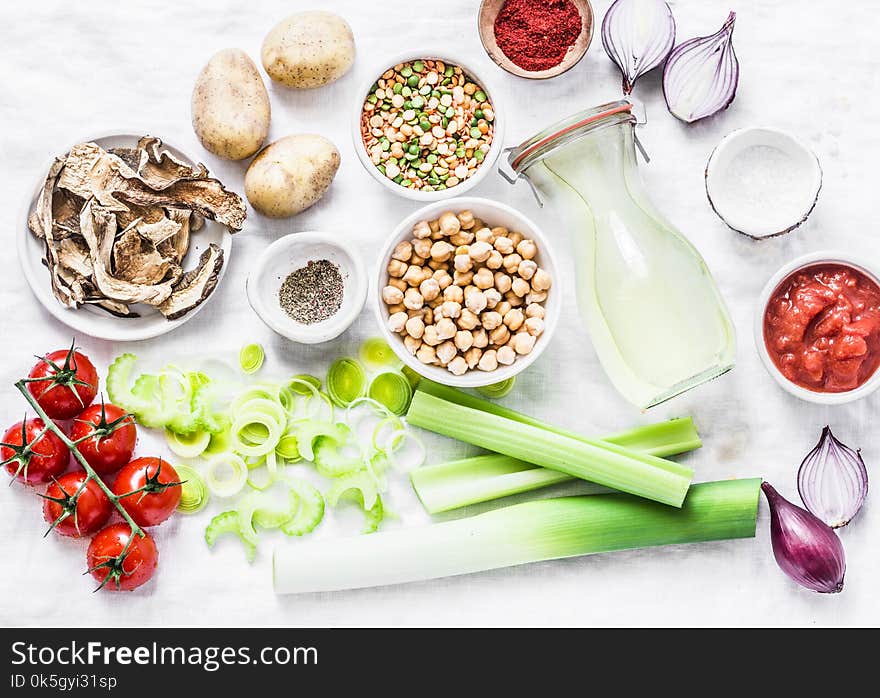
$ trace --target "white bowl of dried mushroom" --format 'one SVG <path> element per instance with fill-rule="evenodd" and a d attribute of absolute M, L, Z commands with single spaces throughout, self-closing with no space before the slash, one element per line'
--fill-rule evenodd
<path fill-rule="evenodd" d="M 240 196 L 226 190 L 219 181 L 208 176 L 206 168 L 157 138 L 120 133 L 77 142 L 46 167 L 27 207 L 17 235 L 19 258 L 27 281 L 40 302 L 55 317 L 81 334 L 116 341 L 139 340 L 164 334 L 196 315 L 221 280 L 231 248 L 231 232 L 241 229 L 247 211 Z"/>
<path fill-rule="evenodd" d="M 536 224 L 509 206 L 483 198 L 461 197 L 431 204 L 405 218 L 390 236 L 380 256 L 376 275 L 377 315 L 386 338 L 398 357 L 418 374 L 437 382 L 457 387 L 480 387 L 508 379 L 529 367 L 546 348 L 558 322 L 562 298 L 552 246 Z"/>

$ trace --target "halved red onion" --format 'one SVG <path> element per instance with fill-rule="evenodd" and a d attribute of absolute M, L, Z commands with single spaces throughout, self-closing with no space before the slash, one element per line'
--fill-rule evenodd
<path fill-rule="evenodd" d="M 818 443 L 803 460 L 798 472 L 798 491 L 807 509 L 831 527 L 838 528 L 847 525 L 862 507 L 868 491 L 868 477 L 866 468 L 859 451 L 847 446 L 834 437 L 829 426 L 825 426 Z"/>
<path fill-rule="evenodd" d="M 766 481 L 761 486 L 770 507 L 771 517 L 771 541 L 775 558 L 781 570 L 794 581 L 807 589 L 821 593 L 838 593 L 843 589 L 846 564 L 843 546 L 835 532 L 816 516 L 786 500 Z"/>
<path fill-rule="evenodd" d="M 728 107 L 735 97 L 739 76 L 739 66 L 732 42 L 732 37 L 736 13 L 730 12 L 729 17 L 718 32 L 710 36 L 695 38 L 682 43 L 673 50 L 666 63 L 663 76 L 663 92 L 669 111 L 680 120 L 691 123 L 714 114 Z"/>
<path fill-rule="evenodd" d="M 630 94 L 637 79 L 660 65 L 673 49 L 675 38 L 675 21 L 670 8 L 664 0 L 616 0 L 606 13 L 602 25 L 602 43 L 607 54 L 620 70 L 623 77 L 623 94 Z"/>

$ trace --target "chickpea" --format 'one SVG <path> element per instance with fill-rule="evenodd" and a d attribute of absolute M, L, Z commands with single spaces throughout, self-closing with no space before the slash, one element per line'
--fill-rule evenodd
<path fill-rule="evenodd" d="M 411 355 L 415 355 L 419 349 L 422 345 L 422 340 L 409 335 L 404 336 L 404 345 Z"/>
<path fill-rule="evenodd" d="M 488 334 L 485 329 L 481 328 L 473 332 L 474 342 L 473 346 L 482 349 L 489 345 Z"/>
<path fill-rule="evenodd" d="M 460 316 L 462 308 L 460 302 L 450 301 L 446 301 L 441 305 L 442 317 L 454 319 Z"/>
<path fill-rule="evenodd" d="M 508 255 L 514 252 L 514 245 L 508 237 L 496 237 L 494 241 L 494 248 L 502 255 Z"/>
<path fill-rule="evenodd" d="M 466 362 L 469 369 L 472 369 L 476 367 L 482 355 L 482 350 L 477 347 L 473 347 L 464 353 L 464 358 Z"/>
<path fill-rule="evenodd" d="M 443 296 L 444 302 L 449 301 L 455 302 L 461 304 L 464 298 L 464 293 L 462 287 L 455 285 L 447 287 L 443 292 Z"/>
<path fill-rule="evenodd" d="M 453 342 L 449 341 L 445 341 L 436 348 L 436 355 L 441 365 L 447 365 L 457 354 L 457 350 Z"/>
<path fill-rule="evenodd" d="M 438 333 L 437 326 L 432 324 L 433 325 L 426 325 L 422 338 L 422 341 L 429 346 L 433 347 L 441 343 L 441 340 Z"/>
<path fill-rule="evenodd" d="M 531 335 L 526 332 L 520 332 L 515 335 L 513 347 L 517 354 L 522 355 L 526 355 L 530 353 L 534 347 L 536 341 L 536 337 Z"/>
<path fill-rule="evenodd" d="M 465 294 L 465 306 L 474 313 L 477 314 L 481 313 L 486 307 L 487 301 L 484 294 L 478 289 L 474 288 L 474 290 L 469 293 Z"/>
<path fill-rule="evenodd" d="M 538 268 L 532 279 L 532 286 L 533 290 L 541 292 L 542 291 L 546 291 L 551 287 L 552 281 L 550 275 L 545 270 Z"/>
<path fill-rule="evenodd" d="M 491 229 L 492 234 L 497 238 L 502 237 L 506 237 L 509 235 L 509 231 L 506 227 L 500 226 L 496 226 Z"/>
<path fill-rule="evenodd" d="M 495 237 L 491 230 L 488 228 L 484 227 L 477 230 L 475 236 L 477 242 L 485 242 L 491 245 L 494 241 Z"/>
<path fill-rule="evenodd" d="M 433 347 L 423 343 L 416 352 L 416 356 L 422 363 L 430 365 L 437 363 L 436 352 Z"/>
<path fill-rule="evenodd" d="M 453 279 L 445 269 L 434 272 L 433 276 L 437 281 L 441 290 L 444 290 L 449 287 L 452 283 Z"/>
<path fill-rule="evenodd" d="M 510 345 L 506 345 L 497 349 L 496 356 L 498 363 L 505 365 L 510 365 L 514 363 L 516 359 L 516 352 Z"/>
<path fill-rule="evenodd" d="M 521 279 L 530 280 L 534 275 L 537 270 L 537 264 L 532 260 L 525 259 L 518 265 L 517 272 Z"/>
<path fill-rule="evenodd" d="M 434 234 L 439 234 L 442 238 L 442 234 L 440 230 L 440 223 L 438 219 L 435 219 L 428 222 L 429 228 L 431 232 L 432 238 Z"/>
<path fill-rule="evenodd" d="M 530 292 L 530 287 L 528 282 L 523 279 L 516 277 L 512 282 L 511 291 L 519 297 L 523 297 Z"/>
<path fill-rule="evenodd" d="M 432 231 L 430 238 L 433 241 L 440 241 L 445 237 L 443 232 L 439 229 Z"/>
<path fill-rule="evenodd" d="M 534 318 L 529 318 L 525 321 L 524 326 L 529 335 L 537 337 L 543 333 L 544 329 L 544 323 L 543 319 L 532 317 Z"/>
<path fill-rule="evenodd" d="M 468 254 L 457 254 L 454 259 L 454 267 L 457 272 L 466 272 L 470 271 L 473 265 L 473 262 L 471 258 Z"/>
<path fill-rule="evenodd" d="M 461 224 L 455 214 L 447 211 L 441 214 L 438 220 L 439 221 L 440 231 L 446 236 L 451 236 L 458 232 L 461 228 Z"/>
<path fill-rule="evenodd" d="M 494 371 L 498 367 L 497 357 L 497 353 L 493 348 L 483 353 L 478 363 L 478 368 L 483 371 Z"/>
<path fill-rule="evenodd" d="M 463 244 L 457 246 L 454 252 L 454 256 L 461 255 L 469 255 L 469 251 L 470 247 L 469 244 Z"/>
<path fill-rule="evenodd" d="M 431 258 L 437 261 L 446 261 L 451 257 L 454 250 L 454 246 L 443 240 L 438 240 L 432 245 L 430 255 L 431 253 Z"/>
<path fill-rule="evenodd" d="M 472 271 L 465 272 L 461 272 L 455 271 L 453 277 L 453 283 L 458 286 L 462 287 L 470 285 L 474 275 Z"/>
<path fill-rule="evenodd" d="M 456 334 L 454 340 L 454 344 L 460 351 L 465 352 L 472 347 L 474 338 L 472 333 L 467 330 L 459 330 Z"/>
<path fill-rule="evenodd" d="M 527 307 L 525 311 L 525 315 L 529 318 L 539 318 L 543 319 L 545 316 L 545 310 L 543 306 L 537 303 L 530 303 Z"/>
<path fill-rule="evenodd" d="M 415 266 L 422 267 L 426 264 L 426 258 L 421 257 L 416 255 L 412 255 L 408 263 Z"/>
<path fill-rule="evenodd" d="M 475 231 L 480 230 L 487 227 L 483 221 L 480 218 L 476 217 L 474 219 L 474 223 L 471 229 Z"/>
<path fill-rule="evenodd" d="M 468 309 L 464 307 L 458 320 L 458 326 L 463 330 L 474 330 L 479 324 L 479 317 Z"/>
<path fill-rule="evenodd" d="M 459 232 L 449 237 L 450 243 L 457 246 L 470 244 L 474 240 L 474 235 L 467 231 L 459 231 Z"/>
<path fill-rule="evenodd" d="M 502 266 L 503 262 L 503 258 L 500 252 L 493 249 L 486 261 L 486 266 L 490 269 L 494 270 L 498 269 Z"/>
<path fill-rule="evenodd" d="M 461 356 L 457 356 L 448 363 L 447 368 L 453 375 L 460 376 L 466 373 L 468 369 L 467 361 Z"/>
<path fill-rule="evenodd" d="M 399 288 L 389 285 L 382 289 L 382 297 L 384 302 L 388 305 L 393 305 L 401 303 L 404 298 L 404 294 Z"/>
<path fill-rule="evenodd" d="M 491 310 L 495 308 L 501 301 L 502 297 L 500 292 L 494 288 L 490 288 L 484 291 L 484 295 L 487 301 L 487 308 Z"/>
<path fill-rule="evenodd" d="M 534 291 L 526 295 L 525 300 L 527 304 L 537 303 L 541 303 L 547 299 L 547 293 L 543 291 L 540 292 Z"/>
<path fill-rule="evenodd" d="M 434 323 L 434 313 L 432 309 L 428 308 L 423 310 L 422 319 L 426 326 Z"/>
<path fill-rule="evenodd" d="M 510 336 L 510 332 L 506 325 L 501 324 L 489 333 L 489 340 L 490 344 L 499 346 L 507 343 Z"/>
<path fill-rule="evenodd" d="M 419 286 L 422 280 L 423 273 L 422 268 L 412 265 L 411 265 L 403 276 L 403 280 L 410 286 L 415 287 Z"/>
<path fill-rule="evenodd" d="M 408 319 L 405 325 L 405 328 L 408 335 L 415 339 L 421 339 L 424 333 L 425 325 L 421 316 L 415 316 Z"/>
<path fill-rule="evenodd" d="M 432 231 L 431 227 L 427 221 L 419 221 L 414 227 L 412 231 L 414 237 L 418 239 L 422 239 L 427 238 L 431 235 Z"/>
<path fill-rule="evenodd" d="M 504 317 L 504 324 L 512 331 L 517 331 L 524 324 L 524 313 L 518 308 L 510 310 Z"/>
<path fill-rule="evenodd" d="M 481 314 L 480 317 L 481 324 L 483 328 L 489 331 L 493 330 L 502 324 L 502 317 L 497 312 L 489 311 Z"/>
<path fill-rule="evenodd" d="M 401 291 L 405 291 L 408 286 L 406 282 L 401 278 L 389 278 L 388 285 Z"/>
<path fill-rule="evenodd" d="M 434 300 L 440 295 L 440 285 L 436 279 L 432 277 L 422 281 L 419 286 L 419 290 L 424 300 L 429 302 Z"/>
<path fill-rule="evenodd" d="M 409 260 L 413 252 L 413 247 L 411 243 L 407 241 L 400 241 L 391 256 L 395 259 L 405 262 Z"/>
<path fill-rule="evenodd" d="M 494 278 L 492 272 L 486 268 L 480 268 L 473 277 L 473 284 L 482 291 L 493 287 L 494 283 Z"/>
<path fill-rule="evenodd" d="M 409 288 L 404 295 L 404 305 L 409 309 L 414 310 L 418 310 L 422 308 L 424 304 L 424 300 L 422 296 L 416 288 Z"/>
<path fill-rule="evenodd" d="M 499 312 L 503 317 L 511 310 L 511 306 L 509 302 L 505 300 L 503 300 L 497 304 L 495 308 L 496 312 Z"/>
<path fill-rule="evenodd" d="M 439 270 L 441 269 L 445 269 L 447 263 L 436 261 L 438 260 L 429 259 L 427 262 L 427 266 L 433 271 Z"/>
<path fill-rule="evenodd" d="M 397 333 L 403 330 L 408 319 L 406 312 L 397 312 L 389 316 L 388 321 L 388 327 L 391 332 Z"/>
<path fill-rule="evenodd" d="M 524 237 L 522 233 L 518 232 L 511 232 L 508 236 L 514 245 L 516 246 L 523 241 Z"/>
<path fill-rule="evenodd" d="M 523 298 L 516 295 L 513 290 L 512 290 L 504 294 L 504 300 L 508 302 L 512 307 L 516 308 L 522 306 L 524 301 Z"/>
<path fill-rule="evenodd" d="M 469 230 L 473 227 L 475 219 L 472 211 L 466 210 L 458 213 L 457 215 L 461 228 L 465 230 Z"/>
<path fill-rule="evenodd" d="M 512 284 L 511 277 L 502 272 L 496 272 L 494 275 L 494 284 L 496 289 L 501 293 L 506 293 L 511 290 Z"/>
<path fill-rule="evenodd" d="M 388 306 L 388 310 L 389 316 L 399 312 L 406 312 L 406 309 L 402 302 L 401 304 L 397 304 L 390 306 Z"/>
<path fill-rule="evenodd" d="M 426 258 L 430 257 L 430 254 L 432 243 L 429 239 L 414 239 L 412 243 L 413 253 L 422 258 Z"/>
<path fill-rule="evenodd" d="M 487 261 L 493 249 L 491 245 L 487 242 L 482 242 L 478 241 L 471 245 L 469 250 L 469 254 L 472 260 L 478 263 L 481 263 Z"/>
<path fill-rule="evenodd" d="M 388 262 L 387 271 L 391 277 L 399 278 L 404 276 L 408 269 L 408 265 L 400 260 L 392 260 Z"/>
<path fill-rule="evenodd" d="M 516 250 L 524 260 L 531 260 L 537 255 L 537 247 L 534 241 L 529 239 L 524 239 L 516 246 Z"/>
<path fill-rule="evenodd" d="M 522 259 L 518 254 L 514 253 L 504 256 L 503 262 L 503 266 L 506 271 L 510 274 L 514 274 L 517 270 L 520 263 Z"/>
<path fill-rule="evenodd" d="M 451 339 L 455 336 L 457 329 L 454 322 L 450 319 L 444 317 L 437 321 L 437 322 L 434 326 L 436 330 L 438 338 L 440 341 Z"/>

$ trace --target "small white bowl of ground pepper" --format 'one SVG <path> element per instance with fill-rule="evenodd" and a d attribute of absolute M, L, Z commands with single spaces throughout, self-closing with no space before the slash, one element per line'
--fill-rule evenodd
<path fill-rule="evenodd" d="M 371 176 L 389 191 L 412 200 L 431 202 L 462 194 L 477 185 L 491 171 L 503 145 L 503 132 L 496 94 L 489 89 L 483 78 L 461 61 L 434 53 L 406 53 L 389 61 L 385 70 L 375 71 L 376 78 L 359 91 L 352 124 L 354 145 L 360 161 Z"/>
<path fill-rule="evenodd" d="M 331 234 L 310 231 L 290 234 L 279 239 L 267 247 L 257 259 L 247 281 L 247 294 L 250 305 L 266 325 L 282 336 L 300 343 L 313 344 L 331 340 L 346 330 L 362 310 L 366 299 L 368 285 L 364 268 L 357 252 Z"/>

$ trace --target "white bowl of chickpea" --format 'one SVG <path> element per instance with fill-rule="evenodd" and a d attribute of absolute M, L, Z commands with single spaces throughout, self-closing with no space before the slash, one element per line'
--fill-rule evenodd
<path fill-rule="evenodd" d="M 546 236 L 535 223 L 511 207 L 485 198 L 460 197 L 429 204 L 404 219 L 389 237 L 379 257 L 375 294 L 377 317 L 385 337 L 398 358 L 420 375 L 442 384 L 465 388 L 481 387 L 509 379 L 529 367 L 548 346 L 559 319 L 562 297 L 554 253 Z"/>
<path fill-rule="evenodd" d="M 483 77 L 458 60 L 437 55 L 411 52 L 393 58 L 373 74 L 374 78 L 359 90 L 352 121 L 352 133 L 356 154 L 367 172 L 386 189 L 402 197 L 424 202 L 437 201 L 462 194 L 479 184 L 492 170 L 503 146 L 503 121 L 499 115 L 497 95 L 490 91 Z"/>

